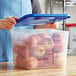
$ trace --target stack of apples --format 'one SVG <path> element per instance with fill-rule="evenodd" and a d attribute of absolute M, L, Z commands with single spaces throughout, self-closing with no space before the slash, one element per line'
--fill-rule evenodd
<path fill-rule="evenodd" d="M 22 44 L 17 43 L 19 44 L 15 43 L 16 42 L 18 41 L 14 41 L 13 49 L 16 56 L 15 59 L 15 64 L 18 66 L 29 69 L 44 68 L 52 67 L 52 66 L 56 65 L 60 66 L 59 65 L 61 66 L 61 62 L 59 62 L 63 59 L 59 59 L 62 57 L 59 57 L 61 53 L 59 53 L 63 51 L 63 44 L 62 46 L 63 42 L 62 39 L 63 35 L 58 33 L 54 33 L 53 35 L 41 34 L 33 34 L 28 37 L 27 38 L 20 41 L 21 43 Z"/>

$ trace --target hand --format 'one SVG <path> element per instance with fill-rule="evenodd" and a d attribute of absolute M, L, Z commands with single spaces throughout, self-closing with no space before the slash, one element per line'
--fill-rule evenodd
<path fill-rule="evenodd" d="M 7 17 L 6 19 L 2 19 L 0 23 L 0 29 L 6 30 L 10 30 L 13 26 L 14 28 L 15 23 L 16 25 L 16 19 L 18 18 L 12 17 Z"/>

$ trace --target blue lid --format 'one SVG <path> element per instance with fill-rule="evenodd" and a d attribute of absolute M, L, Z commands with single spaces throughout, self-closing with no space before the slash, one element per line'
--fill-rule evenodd
<path fill-rule="evenodd" d="M 25 15 L 17 20 L 15 21 L 17 22 L 16 26 L 27 26 L 32 24 L 35 25 L 42 25 L 50 23 L 53 23 L 64 20 L 65 19 L 69 18 L 71 17 L 67 14 L 27 14 L 29 15 Z"/>

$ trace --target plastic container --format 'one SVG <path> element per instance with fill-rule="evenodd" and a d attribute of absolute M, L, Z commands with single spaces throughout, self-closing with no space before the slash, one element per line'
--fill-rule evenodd
<path fill-rule="evenodd" d="M 48 68 L 65 68 L 66 66 L 66 60 L 67 52 L 68 36 L 68 32 L 55 30 L 51 29 L 52 30 L 48 29 L 50 30 L 40 29 L 42 30 L 38 29 L 34 30 L 33 29 L 27 30 L 15 29 L 13 30 L 12 31 L 13 46 L 14 56 L 14 62 L 16 66 L 18 66 L 29 69 L 33 69 Z"/>
<path fill-rule="evenodd" d="M 36 69 L 49 68 L 53 68 L 53 69 L 57 68 L 64 69 L 66 66 L 67 53 L 68 37 L 68 32 L 64 31 L 57 30 L 53 29 L 28 29 L 17 27 L 16 27 L 11 30 L 12 40 L 13 46 L 14 58 L 14 62 L 16 66 L 22 67 L 28 69 Z M 17 21 L 17 25 L 15 26 L 22 26 L 20 25 L 26 26 L 30 24 L 35 24 L 39 25 L 39 24 L 41 25 L 49 23 L 53 23 L 59 21 L 69 18 L 71 17 L 65 14 L 34 14 L 32 15 L 28 15 L 24 16 L 18 20 Z"/>
<path fill-rule="evenodd" d="M 69 38 L 69 49 L 76 49 L 76 24 L 66 24 L 66 30 L 69 31 L 69 35 L 70 33 Z"/>

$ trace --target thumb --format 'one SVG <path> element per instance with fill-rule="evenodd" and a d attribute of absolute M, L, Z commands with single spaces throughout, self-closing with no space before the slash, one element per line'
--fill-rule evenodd
<path fill-rule="evenodd" d="M 16 20 L 20 18 L 15 17 L 11 17 L 15 19 Z"/>

